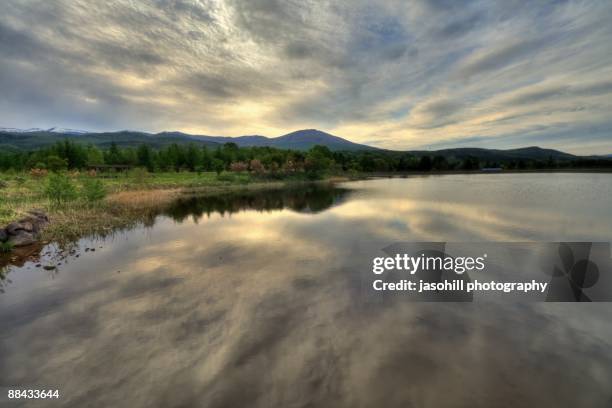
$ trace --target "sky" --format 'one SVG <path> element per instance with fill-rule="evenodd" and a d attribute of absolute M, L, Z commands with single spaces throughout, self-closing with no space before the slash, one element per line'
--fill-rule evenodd
<path fill-rule="evenodd" d="M 99 131 L 127 129 L 153 132 L 175 130 L 196 134 L 235 136 L 257 134 L 275 137 L 298 129 L 315 128 L 358 142 L 395 150 L 461 147 L 511 148 L 536 145 L 581 154 L 612 154 L 612 1 L 580 1 L 354 0 L 350 1 L 274 0 L 2 0 L 0 7 L 0 127 L 60 127 Z"/>

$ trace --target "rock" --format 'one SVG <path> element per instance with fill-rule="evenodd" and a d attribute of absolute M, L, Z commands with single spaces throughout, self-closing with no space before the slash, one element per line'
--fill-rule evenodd
<path fill-rule="evenodd" d="M 49 222 L 48 216 L 41 210 L 33 210 L 28 212 L 29 215 L 16 222 L 12 222 L 4 228 L 0 228 L 0 242 L 7 242 L 14 247 L 20 247 L 34 244 L 37 240 L 38 234 Z"/>
<path fill-rule="evenodd" d="M 23 246 L 30 245 L 36 242 L 36 240 L 33 234 L 24 230 L 17 230 L 15 235 L 10 235 L 8 242 L 14 247 L 18 247 Z"/>
<path fill-rule="evenodd" d="M 19 220 L 19 224 L 23 225 L 23 229 L 27 231 L 37 233 L 49 223 L 45 218 L 30 216 Z"/>
<path fill-rule="evenodd" d="M 21 224 L 17 222 L 12 222 L 5 227 L 6 232 L 10 235 L 17 235 L 19 231 L 20 231 L 24 230 Z"/>
<path fill-rule="evenodd" d="M 12 222 L 5 227 L 4 229 L 0 228 L 0 242 L 9 242 L 12 246 L 17 247 L 25 246 L 33 244 L 37 241 L 38 234 L 49 222 L 48 216 L 41 210 L 33 210 L 28 212 L 29 215 L 16 222 Z"/>
<path fill-rule="evenodd" d="M 35 222 L 36 221 L 32 222 L 29 220 L 23 220 L 19 221 L 19 225 L 20 224 L 22 229 L 28 232 L 35 233 L 37 233 L 39 229 L 38 226 L 39 225 Z"/>
<path fill-rule="evenodd" d="M 54 265 L 46 265 L 42 267 L 44 268 L 42 269 L 48 270 L 52 270 L 56 269 L 56 266 Z"/>
<path fill-rule="evenodd" d="M 35 217 L 48 222 L 49 220 L 48 216 L 47 215 L 44 211 L 38 209 L 34 209 L 30 211 L 28 211 L 28 214 L 32 215 Z"/>

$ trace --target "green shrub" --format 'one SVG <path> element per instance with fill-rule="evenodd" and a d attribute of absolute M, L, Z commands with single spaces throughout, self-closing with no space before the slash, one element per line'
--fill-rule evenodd
<path fill-rule="evenodd" d="M 94 203 L 103 200 L 106 196 L 107 192 L 105 187 L 102 181 L 98 179 L 94 178 L 85 178 L 82 184 L 82 195 L 85 200 L 90 203 Z"/>
<path fill-rule="evenodd" d="M 211 166 L 213 170 L 218 174 L 216 175 L 220 175 L 223 170 L 224 170 L 225 166 L 223 161 L 219 159 L 215 158 L 212 160 Z"/>
<path fill-rule="evenodd" d="M 0 253 L 8 253 L 12 251 L 13 247 L 13 245 L 9 242 L 0 242 Z"/>
<path fill-rule="evenodd" d="M 146 168 L 139 167 L 133 169 L 129 171 L 128 175 L 131 180 L 132 181 L 137 184 L 145 184 L 150 176 L 150 175 Z"/>
<path fill-rule="evenodd" d="M 64 174 L 60 173 L 56 173 L 49 176 L 44 192 L 47 198 L 55 204 L 59 204 L 77 199 L 77 191 L 75 186 L 71 179 Z"/>
<path fill-rule="evenodd" d="M 47 168 L 52 171 L 54 172 L 58 172 L 63 170 L 67 170 L 68 164 L 67 160 L 59 157 L 55 155 L 50 155 L 52 156 L 47 157 Z"/>
<path fill-rule="evenodd" d="M 0 179 L 0 189 L 7 188 L 8 186 L 8 182 L 5 181 Z"/>

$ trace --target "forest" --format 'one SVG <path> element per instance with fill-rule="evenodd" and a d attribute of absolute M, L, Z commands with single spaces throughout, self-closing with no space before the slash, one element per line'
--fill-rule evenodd
<path fill-rule="evenodd" d="M 153 148 L 147 144 L 142 144 L 137 147 L 120 147 L 113 142 L 106 150 L 90 144 L 83 144 L 68 140 L 57 142 L 51 146 L 29 151 L 0 152 L 0 171 L 20 171 L 43 170 L 52 171 L 97 169 L 144 168 L 151 172 L 185 171 L 194 172 L 246 172 L 262 175 L 304 174 L 311 178 L 317 178 L 327 174 L 362 172 L 370 173 L 448 171 L 467 171 L 488 168 L 499 168 L 508 170 L 612 168 L 612 160 L 592 157 L 577 157 L 572 159 L 549 157 L 544 159 L 500 158 L 485 158 L 473 156 L 459 157 L 444 155 L 412 154 L 407 152 L 385 151 L 331 151 L 328 147 L 317 145 L 306 151 L 288 150 L 271 147 L 239 147 L 232 142 L 213 148 L 191 144 L 173 144 L 160 148 Z"/>

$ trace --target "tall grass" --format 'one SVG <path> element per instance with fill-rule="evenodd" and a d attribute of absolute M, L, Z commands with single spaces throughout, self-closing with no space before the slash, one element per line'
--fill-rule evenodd
<path fill-rule="evenodd" d="M 86 234 L 95 233 L 102 233 L 116 227 L 126 226 L 134 222 L 147 222 L 160 210 L 182 194 L 206 194 L 213 195 L 236 189 L 269 187 L 274 184 L 283 185 L 281 182 L 252 183 L 257 180 L 247 173 L 231 173 L 223 172 L 219 175 L 212 172 L 194 173 L 184 172 L 148 173 L 137 171 L 94 175 L 90 174 L 64 173 L 57 175 L 50 174 L 41 176 L 28 173 L 0 173 L 0 178 L 4 183 L 0 190 L 0 227 L 18 219 L 34 208 L 40 209 L 48 213 L 52 221 L 43 234 L 43 239 L 62 240 L 70 240 Z"/>

